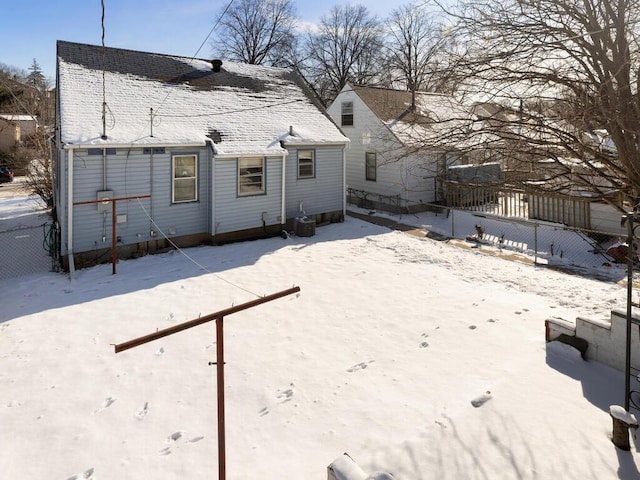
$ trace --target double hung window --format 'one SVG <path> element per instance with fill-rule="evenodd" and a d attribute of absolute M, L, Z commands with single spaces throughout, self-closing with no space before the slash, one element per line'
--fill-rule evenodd
<path fill-rule="evenodd" d="M 298 178 L 313 178 L 315 175 L 315 159 L 314 150 L 298 150 Z"/>
<path fill-rule="evenodd" d="M 238 159 L 238 195 L 243 196 L 250 195 L 263 194 L 265 191 L 264 162 L 264 158 L 260 157 L 248 157 Z"/>
<path fill-rule="evenodd" d="M 174 155 L 172 158 L 172 202 L 177 203 L 197 201 L 197 156 L 193 154 L 188 155 Z"/>

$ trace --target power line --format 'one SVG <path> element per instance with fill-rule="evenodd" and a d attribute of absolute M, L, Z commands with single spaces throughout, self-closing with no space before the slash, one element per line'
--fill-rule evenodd
<path fill-rule="evenodd" d="M 139 198 L 137 198 L 138 203 L 147 217 L 162 236 L 165 239 L 181 254 L 201 269 L 230 285 L 246 292 L 259 298 L 263 296 L 228 280 L 216 273 L 211 271 L 191 257 L 185 252 L 181 249 L 169 238 L 165 234 L 160 227 L 156 224 L 155 220 L 151 217 L 147 211 Z"/>
<path fill-rule="evenodd" d="M 206 117 L 210 117 L 213 115 L 224 115 L 229 114 L 240 113 L 248 111 L 257 110 L 276 107 L 290 104 L 294 103 L 298 103 L 303 101 L 302 99 L 290 100 L 292 101 L 281 102 L 242 109 L 225 111 L 217 112 L 219 111 L 200 114 L 176 115 L 167 114 L 161 115 L 155 115 L 153 116 L 176 118 L 189 118 Z"/>
<path fill-rule="evenodd" d="M 195 53 L 191 58 L 195 59 L 198 54 L 215 29 L 218 25 L 233 3 L 234 0 L 230 0 L 225 9 L 219 16 L 213 27 L 211 29 L 202 43 Z M 158 107 L 153 110 L 157 113 L 160 110 L 174 90 L 170 89 Z M 142 131 L 138 137 L 141 137 L 143 132 Z"/>

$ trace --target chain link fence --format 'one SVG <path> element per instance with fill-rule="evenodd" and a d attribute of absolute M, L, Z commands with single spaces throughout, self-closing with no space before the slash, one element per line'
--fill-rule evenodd
<path fill-rule="evenodd" d="M 571 227 L 558 223 L 528 218 L 521 216 L 509 216 L 488 211 L 456 208 L 433 204 L 419 206 L 426 211 L 407 213 L 390 213 L 380 210 L 376 211 L 376 215 L 387 216 L 400 223 L 420 228 L 424 230 L 447 238 L 461 246 L 476 248 L 495 255 L 581 274 L 606 281 L 618 281 L 626 277 L 626 237 L 620 229 L 610 231 Z M 355 211 L 359 209 L 352 204 L 349 208 Z M 620 217 L 613 219 L 620 223 Z"/>
<path fill-rule="evenodd" d="M 56 255 L 58 234 L 56 227 L 49 222 L 38 226 L 22 227 L 0 232 L 0 245 L 2 245 L 2 252 L 0 256 L 0 279 L 18 278 L 22 276 L 58 270 Z"/>

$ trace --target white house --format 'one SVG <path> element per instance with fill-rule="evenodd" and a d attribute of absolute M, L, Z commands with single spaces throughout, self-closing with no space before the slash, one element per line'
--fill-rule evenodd
<path fill-rule="evenodd" d="M 381 88 L 354 86 L 347 84 L 338 95 L 327 111 L 351 142 L 346 154 L 346 173 L 349 201 L 367 207 L 385 208 L 391 210 L 423 210 L 426 204 L 441 201 L 444 197 L 442 181 L 445 177 L 447 167 L 462 162 L 456 155 L 430 147 L 429 140 L 436 138 L 438 129 L 450 128 L 446 121 L 456 121 L 469 115 L 451 97 L 439 94 L 403 91 Z"/>
<path fill-rule="evenodd" d="M 59 41 L 57 45 L 57 108 L 54 168 L 54 193 L 55 215 L 60 228 L 60 255 L 65 268 L 70 260 L 92 263 L 108 259 L 109 246 L 116 240 L 120 254 L 136 255 L 168 248 L 171 244 L 180 246 L 221 242 L 275 235 L 291 230 L 295 219 L 304 214 L 318 224 L 343 220 L 345 208 L 344 148 L 349 142 L 321 108 L 302 80 L 289 70 L 104 47 Z"/>

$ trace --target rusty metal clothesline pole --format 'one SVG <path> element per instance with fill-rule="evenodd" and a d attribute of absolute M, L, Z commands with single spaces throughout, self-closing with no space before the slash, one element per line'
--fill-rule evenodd
<path fill-rule="evenodd" d="M 136 196 L 112 198 L 107 198 L 96 200 L 77 202 L 73 203 L 74 206 L 81 205 L 94 204 L 103 203 L 101 204 L 111 203 L 112 219 L 112 228 L 111 226 L 112 234 L 111 250 L 112 270 L 112 274 L 116 274 L 117 252 L 116 219 L 117 221 L 116 208 L 116 202 L 119 201 L 147 198 L 152 197 L 149 195 L 144 195 L 140 196 Z"/>
<path fill-rule="evenodd" d="M 226 456 L 225 423 L 224 376 L 224 339 L 223 324 L 225 316 L 244 310 L 299 292 L 301 287 L 293 287 L 288 289 L 235 306 L 180 324 L 119 344 L 114 345 L 115 353 L 121 352 L 202 324 L 216 320 L 216 357 L 217 391 L 218 437 L 218 480 L 226 480 Z"/>

